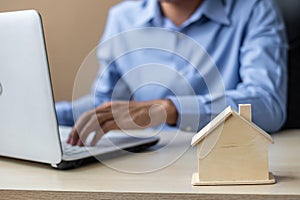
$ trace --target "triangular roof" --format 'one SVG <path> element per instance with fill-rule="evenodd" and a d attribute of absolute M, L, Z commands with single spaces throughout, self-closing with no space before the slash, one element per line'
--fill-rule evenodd
<path fill-rule="evenodd" d="M 254 129 L 260 134 L 266 138 L 270 143 L 274 143 L 274 142 L 271 136 L 255 124 L 251 122 L 250 122 L 244 118 L 242 116 L 229 106 L 202 129 L 194 136 L 192 140 L 191 145 L 194 146 L 200 142 L 207 136 L 216 128 L 222 123 L 230 116 L 232 115 L 239 118 L 245 123 L 247 124 Z"/>

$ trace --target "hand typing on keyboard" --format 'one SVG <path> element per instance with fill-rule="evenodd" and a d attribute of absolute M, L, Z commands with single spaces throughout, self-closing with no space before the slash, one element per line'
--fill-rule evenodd
<path fill-rule="evenodd" d="M 142 129 L 150 127 L 156 126 L 163 123 L 167 123 L 171 125 L 175 124 L 177 120 L 177 111 L 173 103 L 169 100 L 153 100 L 155 101 L 139 102 L 134 102 L 132 101 L 128 102 L 124 101 L 110 102 L 104 104 L 100 106 L 94 110 L 87 112 L 80 117 L 73 128 L 66 143 L 73 145 L 83 146 L 85 143 L 88 136 L 93 132 L 95 132 L 90 145 L 95 145 L 100 139 L 104 134 L 111 130 L 121 129 Z"/>

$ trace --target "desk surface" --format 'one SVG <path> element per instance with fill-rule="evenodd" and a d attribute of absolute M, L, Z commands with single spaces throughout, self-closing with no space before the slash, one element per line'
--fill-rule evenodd
<path fill-rule="evenodd" d="M 191 179 L 192 173 L 197 171 L 197 166 L 196 149 L 188 147 L 193 135 L 184 133 L 178 134 L 175 138 L 173 133 L 165 133 L 160 142 L 153 150 L 154 152 L 146 154 L 134 154 L 112 159 L 103 163 L 95 163 L 76 169 L 64 171 L 54 170 L 47 165 L 5 158 L 0 158 L 0 199 L 42 199 L 45 197 L 52 197 L 56 199 L 65 199 L 70 196 L 73 199 L 117 199 L 121 198 L 140 199 L 173 199 L 177 197 L 181 199 L 254 199 L 296 199 L 300 199 L 300 130 L 289 130 L 273 135 L 275 144 L 270 145 L 270 169 L 276 177 L 277 183 L 273 185 L 216 186 L 201 186 L 195 187 L 191 185 Z M 170 143 L 168 148 L 163 148 L 165 143 Z"/>

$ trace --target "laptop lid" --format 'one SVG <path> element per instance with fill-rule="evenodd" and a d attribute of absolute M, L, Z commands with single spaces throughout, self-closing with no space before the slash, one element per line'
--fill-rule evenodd
<path fill-rule="evenodd" d="M 51 83 L 46 52 L 41 19 L 39 15 L 36 11 L 30 10 L 28 11 L 21 11 L 4 13 L 0 13 L 0 97 L 0 155 L 3 156 L 23 159 L 45 163 L 60 163 L 62 155 L 54 106 Z"/>
<path fill-rule="evenodd" d="M 109 157 L 117 152 L 123 153 L 119 150 L 132 151 L 139 151 L 158 143 L 159 137 L 152 137 L 150 133 L 146 133 L 146 136 L 142 136 L 144 131 L 138 132 L 132 131 L 133 135 L 127 134 L 120 131 L 113 131 L 105 135 L 99 143 L 99 148 L 90 148 L 85 153 L 67 156 L 62 154 L 61 140 L 64 141 L 64 137 L 69 134 L 70 128 L 63 130 L 64 134 L 60 135 L 56 118 L 52 89 L 43 31 L 41 18 L 39 14 L 33 10 L 21 11 L 4 13 L 0 13 L 0 102 L 0 156 L 10 157 L 51 164 L 53 167 L 61 169 L 72 168 L 81 165 L 83 158 L 100 156 Z"/>

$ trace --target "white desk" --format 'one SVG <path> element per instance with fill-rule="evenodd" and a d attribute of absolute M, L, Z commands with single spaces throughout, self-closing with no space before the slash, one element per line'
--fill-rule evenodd
<path fill-rule="evenodd" d="M 277 183 L 273 185 L 215 186 L 195 187 L 191 185 L 191 176 L 193 172 L 197 171 L 197 164 L 196 149 L 190 148 L 176 161 L 172 164 L 162 169 L 149 173 L 133 174 L 121 172 L 110 168 L 102 164 L 96 163 L 72 170 L 64 171 L 55 170 L 46 165 L 11 159 L 4 158 L 0 158 L 0 199 L 65 199 L 69 198 L 74 199 L 117 199 L 121 198 L 138 199 L 222 199 L 261 199 L 265 200 L 270 199 L 300 199 L 300 130 L 289 130 L 274 135 L 275 144 L 270 146 L 270 169 L 276 177 Z M 160 161 L 164 165 L 174 158 L 170 157 L 172 153 L 175 155 L 178 149 L 184 150 L 190 142 L 191 135 L 182 134 L 178 136 L 173 147 L 166 151 L 157 151 L 152 155 L 152 159 L 147 158 L 142 154 L 138 154 L 112 159 L 109 164 L 124 169 L 134 169 L 134 167 L 151 169 L 159 166 Z M 158 146 L 164 143 L 165 139 L 163 138 Z"/>

